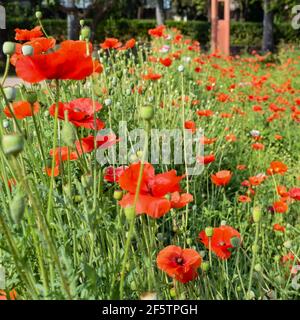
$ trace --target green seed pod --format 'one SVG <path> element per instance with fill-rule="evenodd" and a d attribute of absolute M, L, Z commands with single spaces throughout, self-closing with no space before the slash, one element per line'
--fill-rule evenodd
<path fill-rule="evenodd" d="M 42 12 L 40 11 L 36 11 L 35 15 L 37 19 L 42 19 Z"/>
<path fill-rule="evenodd" d="M 176 291 L 174 287 L 173 286 L 170 290 L 170 294 L 172 298 L 175 298 L 176 296 Z"/>
<path fill-rule="evenodd" d="M 259 207 L 254 207 L 253 210 L 253 219 L 255 223 L 258 223 L 261 219 L 262 215 L 261 208 Z"/>
<path fill-rule="evenodd" d="M 125 215 L 128 221 L 132 221 L 135 217 L 136 215 L 134 207 L 127 207 L 124 209 Z"/>
<path fill-rule="evenodd" d="M 213 235 L 213 228 L 211 227 L 206 227 L 205 229 L 205 233 L 207 237 L 212 237 Z"/>
<path fill-rule="evenodd" d="M 6 155 L 11 155 L 16 156 L 23 150 L 24 146 L 24 139 L 22 135 L 14 134 L 16 135 L 4 135 L 2 138 L 2 144 L 3 150 Z"/>
<path fill-rule="evenodd" d="M 16 49 L 16 43 L 12 42 L 10 42 L 6 41 L 8 42 L 4 42 L 2 49 L 2 50 L 5 56 L 6 55 L 10 55 L 10 56 L 14 54 Z"/>
<path fill-rule="evenodd" d="M 113 195 L 114 199 L 118 201 L 122 199 L 123 195 L 123 192 L 120 190 L 115 190 Z"/>
<path fill-rule="evenodd" d="M 37 100 L 37 96 L 36 92 L 32 91 L 31 91 L 27 93 L 26 96 L 27 100 L 30 104 L 34 104 Z"/>
<path fill-rule="evenodd" d="M 148 121 L 152 119 L 153 119 L 154 115 L 154 108 L 151 106 L 143 106 L 141 109 L 141 116 L 144 120 L 148 120 Z"/>
<path fill-rule="evenodd" d="M 8 101 L 13 102 L 11 101 L 15 100 L 16 96 L 16 89 L 13 87 L 8 87 L 4 88 L 4 93 Z"/>
<path fill-rule="evenodd" d="M 241 242 L 240 238 L 238 237 L 232 237 L 230 240 L 231 245 L 235 248 L 238 248 L 240 246 Z"/>
<path fill-rule="evenodd" d="M 34 48 L 32 46 L 28 45 L 23 45 L 22 48 L 22 52 L 24 56 L 32 56 L 34 53 Z"/>
<path fill-rule="evenodd" d="M 210 266 L 209 262 L 202 262 L 201 267 L 202 271 L 207 272 L 209 270 Z"/>
<path fill-rule="evenodd" d="M 24 215 L 25 209 L 25 197 L 23 193 L 19 191 L 18 191 L 14 197 L 13 198 L 11 203 L 10 204 L 10 210 L 11 216 L 15 224 L 19 224 L 21 221 Z"/>
<path fill-rule="evenodd" d="M 89 40 L 91 35 L 91 31 L 89 27 L 88 26 L 84 26 L 81 30 L 81 35 L 84 41 L 85 40 Z"/>
<path fill-rule="evenodd" d="M 75 130 L 73 126 L 70 122 L 66 121 L 65 121 L 63 126 L 61 134 L 62 140 L 68 147 L 73 147 L 76 140 L 76 134 Z"/>

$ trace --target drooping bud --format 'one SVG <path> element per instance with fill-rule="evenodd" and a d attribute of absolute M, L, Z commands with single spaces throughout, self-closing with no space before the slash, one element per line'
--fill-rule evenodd
<path fill-rule="evenodd" d="M 75 130 L 73 126 L 69 121 L 65 121 L 62 129 L 61 136 L 64 143 L 69 147 L 73 147 L 76 140 L 76 134 Z"/>
<path fill-rule="evenodd" d="M 6 55 L 10 55 L 10 56 L 14 54 L 16 49 L 16 43 L 7 41 L 8 42 L 4 42 L 2 49 L 2 50 L 5 56 Z"/>
<path fill-rule="evenodd" d="M 4 89 L 4 93 L 8 101 L 13 102 L 11 101 L 15 100 L 16 96 L 16 89 L 13 87 L 5 87 Z"/>
<path fill-rule="evenodd" d="M 154 115 L 154 108 L 151 106 L 143 106 L 141 109 L 141 117 L 145 120 L 149 120 L 153 119 Z"/>
<path fill-rule="evenodd" d="M 19 224 L 21 221 L 24 215 L 25 209 L 25 198 L 24 194 L 20 191 L 19 190 L 13 198 L 10 204 L 10 211 L 12 219 L 13 219 L 14 223 Z"/>
<path fill-rule="evenodd" d="M 202 262 L 200 268 L 201 266 L 201 269 L 205 272 L 207 272 L 209 270 L 210 266 L 209 262 Z"/>
<path fill-rule="evenodd" d="M 207 237 L 212 237 L 213 235 L 213 228 L 211 227 L 206 227 L 205 229 L 205 233 Z"/>
<path fill-rule="evenodd" d="M 24 146 L 24 139 L 22 135 L 16 134 L 14 135 L 4 135 L 2 138 L 2 144 L 3 150 L 6 155 L 11 155 L 16 156 L 23 150 Z"/>
<path fill-rule="evenodd" d="M 22 52 L 24 56 L 32 56 L 34 53 L 34 48 L 32 46 L 28 45 L 23 45 L 22 48 Z"/>

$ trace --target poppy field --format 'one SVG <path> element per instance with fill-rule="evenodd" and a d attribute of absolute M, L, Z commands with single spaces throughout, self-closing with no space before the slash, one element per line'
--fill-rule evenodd
<path fill-rule="evenodd" d="M 187 38 L 178 30 L 161 26 L 149 30 L 150 43 L 141 43 L 129 37 L 125 42 L 111 37 L 100 43 L 90 43 L 90 29 L 82 23 L 80 40 L 58 42 L 40 25 L 31 30 L 16 29 L 15 38 L 2 47 L 7 60 L 0 87 L 1 100 L 0 199 L 0 265 L 5 274 L 5 286 L 0 292 L 0 299 L 149 299 L 252 300 L 299 299 L 300 293 L 300 170 L 300 52 L 292 47 L 285 47 L 275 55 L 253 53 L 227 57 L 203 51 L 199 42 Z M 167 146 L 154 139 L 153 132 L 163 132 L 162 137 L 177 132 L 180 140 Z M 14 70 L 23 83 L 14 87 L 4 86 L 9 70 Z M 157 159 L 150 156 L 158 145 L 163 153 L 168 151 L 169 162 L 159 153 Z M 181 161 L 174 159 L 179 145 L 182 152 Z"/>

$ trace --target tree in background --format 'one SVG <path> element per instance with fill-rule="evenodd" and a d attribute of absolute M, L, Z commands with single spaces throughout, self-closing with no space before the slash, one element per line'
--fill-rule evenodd
<path fill-rule="evenodd" d="M 156 0 L 155 10 L 156 14 L 156 24 L 159 25 L 163 25 L 165 22 L 165 17 L 164 4 L 164 0 Z"/>

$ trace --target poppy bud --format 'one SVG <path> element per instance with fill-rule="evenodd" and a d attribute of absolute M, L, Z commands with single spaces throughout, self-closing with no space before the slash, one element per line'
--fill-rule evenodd
<path fill-rule="evenodd" d="M 14 134 L 16 135 L 4 135 L 2 138 L 2 144 L 3 150 L 6 155 L 12 155 L 16 156 L 23 150 L 24 144 L 24 140 L 22 135 Z"/>
<path fill-rule="evenodd" d="M 205 229 L 205 233 L 207 237 L 212 237 L 213 235 L 213 228 L 211 227 L 206 227 Z"/>
<path fill-rule="evenodd" d="M 232 237 L 230 240 L 231 245 L 235 248 L 239 247 L 241 243 L 241 241 L 239 237 Z"/>
<path fill-rule="evenodd" d="M 36 92 L 32 91 L 28 92 L 26 97 L 28 102 L 31 104 L 34 104 L 37 100 L 37 96 Z"/>
<path fill-rule="evenodd" d="M 136 213 L 135 215 L 135 211 L 134 207 L 130 206 L 131 207 L 127 207 L 124 209 L 125 215 L 128 221 L 132 221 L 135 217 Z"/>
<path fill-rule="evenodd" d="M 140 159 L 143 157 L 143 151 L 139 150 L 136 152 L 137 157 Z"/>
<path fill-rule="evenodd" d="M 141 109 L 141 117 L 145 120 L 151 120 L 154 116 L 154 108 L 151 106 L 143 106 Z"/>
<path fill-rule="evenodd" d="M 176 296 L 176 291 L 174 287 L 173 286 L 170 290 L 170 294 L 172 298 L 175 298 Z"/>
<path fill-rule="evenodd" d="M 79 195 L 75 195 L 74 198 L 74 202 L 76 203 L 80 203 L 82 201 L 82 197 Z"/>
<path fill-rule="evenodd" d="M 200 268 L 201 266 L 202 271 L 207 272 L 209 270 L 210 266 L 209 262 L 202 262 Z"/>
<path fill-rule="evenodd" d="M 85 20 L 83 19 L 82 18 L 79 22 L 81 27 L 83 27 L 85 23 Z"/>
<path fill-rule="evenodd" d="M 183 65 L 179 65 L 178 68 L 178 72 L 183 72 L 184 70 L 184 66 Z"/>
<path fill-rule="evenodd" d="M 261 212 L 261 208 L 259 207 L 254 207 L 253 210 L 253 219 L 255 223 L 258 223 L 261 219 L 262 214 Z"/>
<path fill-rule="evenodd" d="M 81 35 L 83 39 L 84 40 L 88 40 L 90 38 L 91 32 L 90 28 L 88 26 L 84 26 L 81 30 Z"/>
<path fill-rule="evenodd" d="M 136 291 L 137 289 L 137 287 L 135 281 L 133 281 L 130 283 L 130 287 L 132 291 Z"/>
<path fill-rule="evenodd" d="M 25 209 L 25 197 L 23 193 L 19 191 L 17 193 L 12 200 L 12 201 L 10 204 L 10 210 L 11 216 L 15 224 L 19 224 L 21 221 L 24 215 Z"/>
<path fill-rule="evenodd" d="M 13 87 L 5 87 L 4 90 L 5 95 L 7 99 L 7 100 L 11 102 L 12 101 L 16 98 L 16 89 Z"/>
<path fill-rule="evenodd" d="M 9 121 L 6 119 L 4 119 L 3 122 L 3 126 L 6 130 L 9 126 Z"/>
<path fill-rule="evenodd" d="M 35 15 L 37 19 L 40 19 L 38 20 L 42 19 L 42 12 L 40 11 L 36 11 Z"/>
<path fill-rule="evenodd" d="M 93 182 L 93 178 L 91 174 L 85 174 L 81 176 L 81 182 L 84 188 L 88 188 L 92 186 Z"/>
<path fill-rule="evenodd" d="M 61 136 L 63 141 L 66 145 L 70 147 L 74 146 L 74 144 L 76 140 L 76 133 L 73 126 L 70 122 L 66 121 L 65 121 L 62 129 Z"/>
<path fill-rule="evenodd" d="M 262 271 L 262 268 L 260 264 L 256 264 L 254 267 L 255 271 L 260 272 Z"/>
<path fill-rule="evenodd" d="M 283 243 L 283 244 L 285 248 L 290 249 L 292 246 L 292 242 L 289 240 L 288 240 Z"/>
<path fill-rule="evenodd" d="M 28 45 L 23 45 L 22 48 L 22 52 L 24 56 L 32 56 L 34 52 L 34 50 L 32 46 Z"/>
<path fill-rule="evenodd" d="M 4 55 L 11 55 L 15 53 L 16 48 L 16 44 L 13 42 L 7 42 L 9 41 L 5 42 L 4 43 L 2 48 Z"/>
<path fill-rule="evenodd" d="M 123 196 L 123 192 L 120 190 L 116 190 L 115 192 L 114 190 L 113 198 L 116 200 L 121 200 Z"/>
<path fill-rule="evenodd" d="M 253 291 L 249 291 L 246 295 L 247 300 L 251 300 L 255 298 L 255 293 Z"/>
<path fill-rule="evenodd" d="M 253 246 L 252 244 L 252 251 L 255 255 L 257 253 L 259 249 L 258 245 L 254 244 Z"/>

